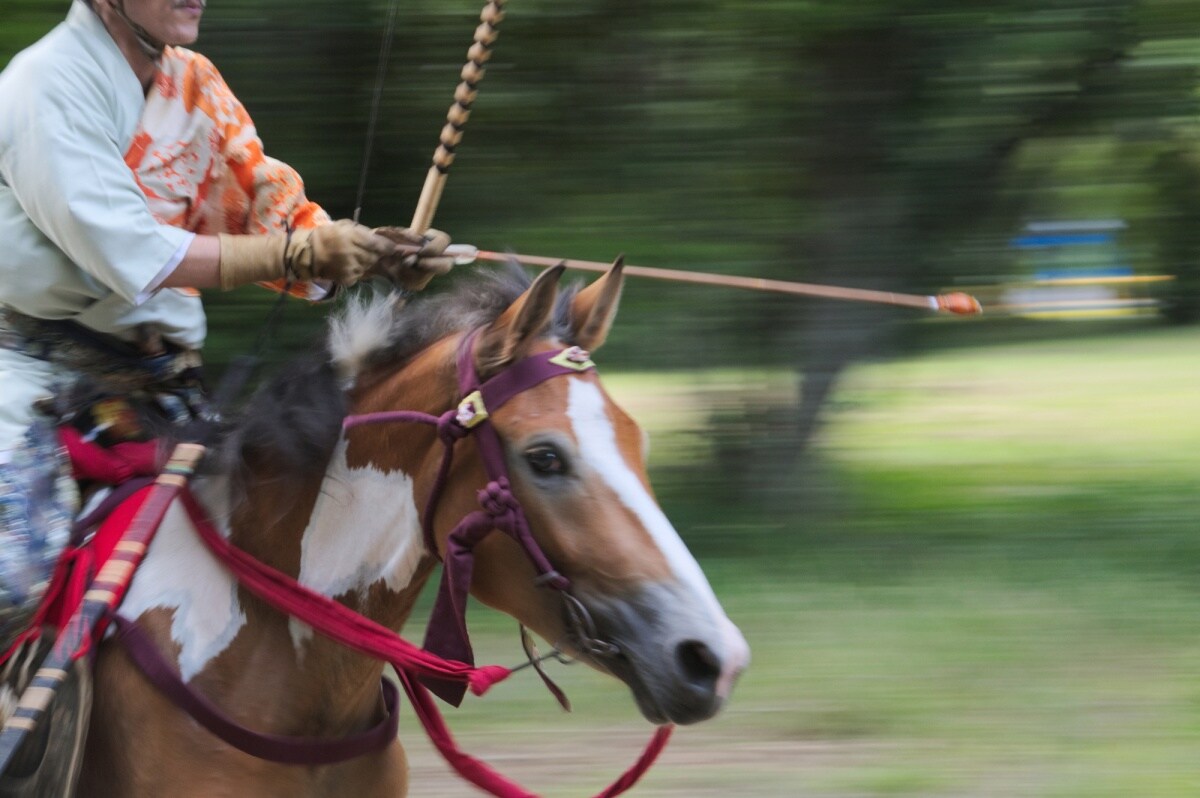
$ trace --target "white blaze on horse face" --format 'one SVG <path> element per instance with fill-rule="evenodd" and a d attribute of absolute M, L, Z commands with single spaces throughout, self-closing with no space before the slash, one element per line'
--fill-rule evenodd
<path fill-rule="evenodd" d="M 684 587 L 691 590 L 706 609 L 719 630 L 725 649 L 721 654 L 722 671 L 716 691 L 723 697 L 728 695 L 737 676 L 749 662 L 749 648 L 741 632 L 726 616 L 700 567 L 637 474 L 620 452 L 614 427 L 608 415 L 606 398 L 596 384 L 581 379 L 569 379 L 568 413 L 581 457 L 616 494 L 625 506 L 632 511 L 652 537 L 667 560 L 675 576 Z"/>
<path fill-rule="evenodd" d="M 247 621 L 238 601 L 236 586 L 227 568 L 218 562 L 201 541 L 186 513 L 177 501 L 171 505 L 142 564 L 136 572 L 129 591 L 120 608 L 121 615 L 134 619 L 151 609 L 174 610 L 171 637 L 180 646 L 179 665 L 182 678 L 187 681 L 197 674 L 214 658 L 228 647 Z M 228 529 L 218 520 L 225 516 L 210 502 L 206 502 L 222 534 L 228 536 Z M 206 499 L 218 491 L 203 491 Z"/>
<path fill-rule="evenodd" d="M 372 467 L 350 468 L 346 458 L 347 441 L 343 439 L 335 450 L 301 543 L 301 562 L 299 582 L 331 598 L 353 592 L 364 593 L 373 584 L 383 581 L 390 590 L 399 591 L 409 585 L 423 554 L 424 547 L 411 476 L 398 472 L 385 472 Z M 313 633 L 311 627 L 293 620 L 290 627 L 296 648 Z"/>

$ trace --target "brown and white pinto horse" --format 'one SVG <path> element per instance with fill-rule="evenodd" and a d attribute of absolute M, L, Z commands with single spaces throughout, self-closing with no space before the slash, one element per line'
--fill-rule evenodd
<path fill-rule="evenodd" d="M 347 414 L 412 409 L 439 415 L 459 401 L 454 357 L 466 332 L 481 328 L 473 358 L 483 379 L 525 356 L 571 345 L 594 350 L 604 341 L 618 306 L 621 264 L 583 292 L 557 291 L 561 268 L 544 272 L 532 283 L 515 267 L 460 283 L 454 291 L 401 306 L 388 296 L 354 306 L 331 325 L 326 359 L 274 381 L 253 401 L 231 443 L 194 489 L 231 543 L 381 624 L 399 631 L 437 560 L 424 544 L 421 517 L 444 451 L 433 428 L 402 423 L 341 430 Z M 643 436 L 634 422 L 608 398 L 593 370 L 543 382 L 518 395 L 493 414 L 514 488 L 541 548 L 594 621 L 597 638 L 615 645 L 617 657 L 585 651 L 560 595 L 534 583 L 534 566 L 512 538 L 492 533 L 478 545 L 470 592 L 485 603 L 511 615 L 563 649 L 628 684 L 644 716 L 654 723 L 702 721 L 717 712 L 749 658 L 746 643 L 719 605 L 703 574 L 654 500 L 645 474 Z M 277 735 L 337 738 L 366 730 L 380 721 L 380 663 L 341 647 L 242 590 L 197 538 L 186 514 L 177 507 L 168 514 L 122 607 L 173 661 L 188 684 L 245 727 Z M 338 764 L 315 767 L 269 763 L 236 750 L 205 731 L 149 683 L 111 639 L 98 650 L 91 729 L 79 794 L 91 798 L 210 798 L 214 796 L 395 798 L 407 792 L 407 765 L 400 744 Z M 433 526 L 440 555 L 453 525 L 476 505 L 476 492 L 488 479 L 469 439 L 449 473 Z"/>

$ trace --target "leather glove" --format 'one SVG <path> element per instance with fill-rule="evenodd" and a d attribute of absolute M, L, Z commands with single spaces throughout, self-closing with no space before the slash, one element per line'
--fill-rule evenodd
<path fill-rule="evenodd" d="M 452 241 L 446 233 L 431 229 L 420 235 L 408 228 L 392 227 L 376 228 L 375 233 L 405 248 L 418 248 L 417 251 L 398 252 L 380 259 L 368 272 L 372 276 L 382 276 L 406 289 L 415 291 L 423 289 L 433 277 L 448 273 L 454 264 L 454 257 L 443 253 Z"/>
<path fill-rule="evenodd" d="M 346 286 L 352 285 L 385 256 L 395 257 L 395 244 L 388 238 L 376 234 L 366 227 L 346 219 L 308 229 L 295 230 L 289 235 L 281 232 L 255 236 L 220 234 L 220 275 L 222 288 L 227 289 L 253 282 L 270 281 L 290 276 L 303 281 L 322 279 Z"/>

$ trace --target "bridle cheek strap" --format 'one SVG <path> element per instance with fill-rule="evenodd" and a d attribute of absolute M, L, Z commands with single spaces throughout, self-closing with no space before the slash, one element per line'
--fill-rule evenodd
<path fill-rule="evenodd" d="M 475 347 L 479 330 L 465 336 L 458 348 L 457 363 L 460 395 L 464 397 L 456 413 L 456 421 L 471 433 L 490 482 L 476 494 L 481 510 L 468 515 L 450 532 L 443 560 L 443 574 L 422 646 L 429 652 L 474 665 L 474 657 L 466 624 L 467 598 L 473 573 L 475 546 L 493 531 L 501 531 L 521 546 L 537 573 L 537 583 L 565 591 L 571 585 L 551 564 L 533 536 L 520 502 L 512 492 L 502 443 L 488 417 L 513 397 L 553 377 L 576 374 L 594 367 L 585 352 L 576 348 L 539 354 L 517 361 L 481 385 L 475 367 Z M 436 696 L 458 707 L 465 696 L 465 685 L 459 682 L 425 679 L 424 683 Z M 565 360 L 568 352 L 574 354 L 575 362 Z"/>
<path fill-rule="evenodd" d="M 508 534 L 522 547 L 538 575 L 538 583 L 566 591 L 571 583 L 555 570 L 533 536 L 520 503 L 511 490 L 503 445 L 490 419 L 490 415 L 516 396 L 554 377 L 577 375 L 595 368 L 587 352 L 575 346 L 530 356 L 510 365 L 481 385 L 475 366 L 475 345 L 481 330 L 477 330 L 465 336 L 459 346 L 457 362 L 460 395 L 464 396 L 456 415 L 456 420 L 474 434 L 478 452 L 490 481 L 478 494 L 479 505 L 495 521 L 495 528 Z"/>

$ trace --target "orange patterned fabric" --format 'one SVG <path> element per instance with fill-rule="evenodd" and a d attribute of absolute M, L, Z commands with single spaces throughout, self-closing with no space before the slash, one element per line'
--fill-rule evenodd
<path fill-rule="evenodd" d="M 183 48 L 167 47 L 162 57 L 159 74 L 147 97 L 146 104 L 125 160 L 146 196 L 151 212 L 161 222 L 199 234 L 261 234 L 288 229 L 310 228 L 329 221 L 328 214 L 305 196 L 302 179 L 293 168 L 266 155 L 251 118 L 207 57 Z M 291 293 L 305 297 L 325 294 L 321 288 L 295 284 Z M 283 281 L 270 287 L 282 289 Z"/>

